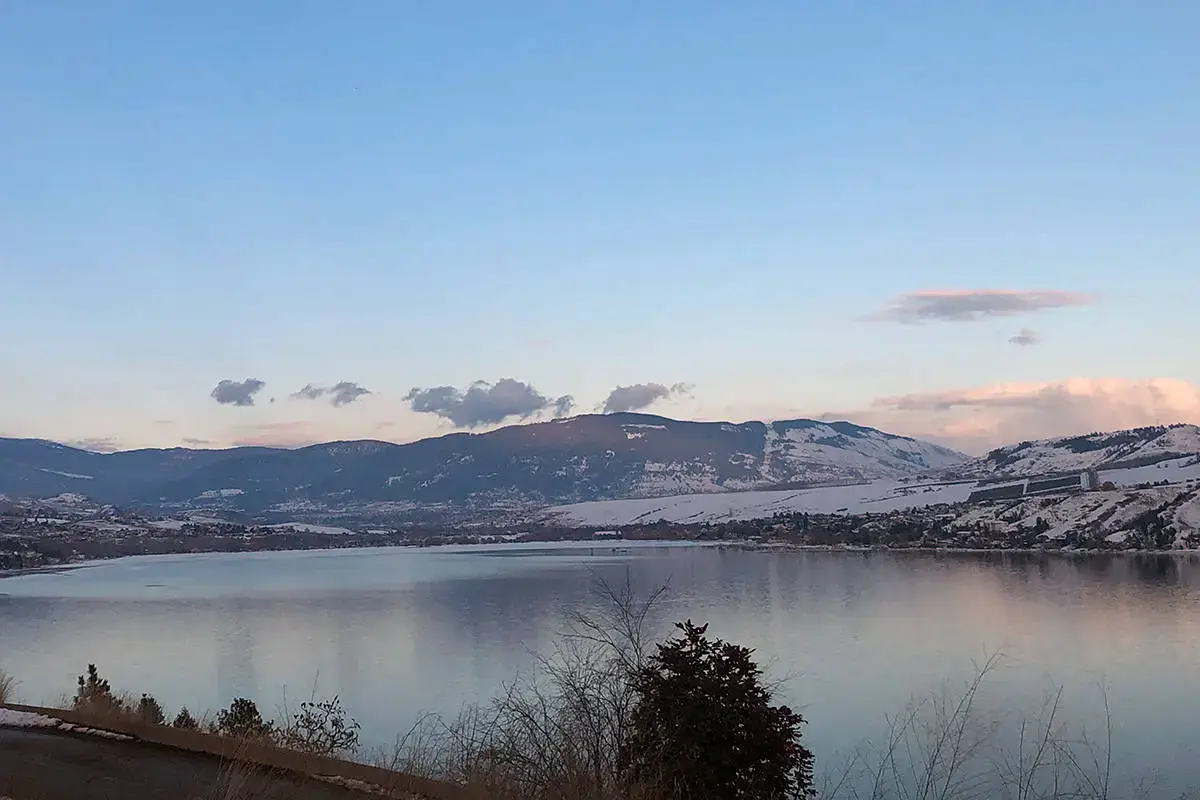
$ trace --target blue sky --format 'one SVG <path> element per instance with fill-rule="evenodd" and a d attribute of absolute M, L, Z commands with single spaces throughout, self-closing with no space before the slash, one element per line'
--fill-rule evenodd
<path fill-rule="evenodd" d="M 1192 2 L 828 3 L 645 4 L 314 2 L 193 4 L 66 0 L 7 4 L 0 12 L 0 330 L 5 391 L 0 434 L 44 437 L 108 447 L 261 441 L 288 445 L 333 438 L 413 439 L 462 425 L 471 382 L 514 379 L 547 402 L 570 394 L 578 412 L 599 409 L 615 386 L 661 385 L 649 410 L 683 417 L 738 420 L 830 414 L 975 449 L 1010 438 L 1156 421 L 1200 421 L 1200 268 L 1200 50 L 1200 6 Z M 347 402 L 289 397 L 304 386 L 329 387 L 341 381 L 371 391 Z M 218 381 L 264 381 L 250 405 L 215 401 Z"/>

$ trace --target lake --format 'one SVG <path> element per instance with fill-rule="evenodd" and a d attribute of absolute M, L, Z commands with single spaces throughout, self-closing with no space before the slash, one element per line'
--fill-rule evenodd
<path fill-rule="evenodd" d="M 654 611 L 655 630 L 666 635 L 673 620 L 710 622 L 710 634 L 755 648 L 770 677 L 786 679 L 780 694 L 807 717 L 806 742 L 827 769 L 862 741 L 885 733 L 885 716 L 899 714 L 912 698 L 960 686 L 991 653 L 1002 652 L 1001 664 L 987 678 L 980 703 L 998 716 L 1037 712 L 1047 694 L 1062 685 L 1065 720 L 1103 738 L 1105 692 L 1114 721 L 1114 766 L 1125 779 L 1159 773 L 1158 795 L 1200 783 L 1194 747 L 1200 727 L 1200 560 L 1193 556 L 1067 556 L 1048 554 L 789 552 L 727 550 L 704 546 L 609 543 L 150 556 L 102 562 L 60 573 L 32 574 L 0 580 L 0 667 L 17 677 L 22 700 L 49 704 L 73 690 L 76 677 L 93 661 L 116 688 L 155 694 L 166 708 L 216 709 L 238 696 L 253 697 L 267 714 L 312 695 L 339 694 L 371 745 L 387 745 L 424 711 L 455 713 L 464 702 L 485 700 L 552 646 L 572 610 L 595 608 L 597 576 L 647 592 L 668 580 L 671 588 Z"/>

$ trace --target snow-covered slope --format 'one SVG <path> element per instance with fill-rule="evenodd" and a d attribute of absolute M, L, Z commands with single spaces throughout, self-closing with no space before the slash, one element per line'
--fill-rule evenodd
<path fill-rule="evenodd" d="M 554 507 L 546 510 L 545 516 L 570 525 L 589 526 L 614 526 L 653 522 L 660 520 L 683 523 L 757 519 L 770 517 L 777 513 L 869 513 L 965 502 L 976 482 L 932 483 L 909 483 L 893 480 L 882 480 L 865 484 L 784 491 L 758 491 L 588 502 Z"/>
<path fill-rule="evenodd" d="M 1157 547 L 1195 547 L 1196 537 L 1200 537 L 1200 486 L 1192 482 L 1135 489 L 1116 489 L 1044 498 L 1029 498 L 1017 502 L 973 506 L 955 520 L 955 526 L 967 529 L 981 522 L 994 531 L 1014 531 L 1022 527 L 1033 527 L 1040 521 L 1047 526 L 1043 535 L 1052 540 L 1085 533 L 1094 538 L 1121 545 L 1131 538 L 1146 537 L 1159 527 L 1164 537 Z"/>
<path fill-rule="evenodd" d="M 974 479 L 943 482 L 885 479 L 855 485 L 823 487 L 789 491 L 751 491 L 588 502 L 547 508 L 546 516 L 575 526 L 615 526 L 664 520 L 683 523 L 757 519 L 790 512 L 864 514 L 966 502 L 980 483 Z M 1200 455 L 1160 460 L 1142 466 L 1099 469 L 1100 481 L 1119 490 L 1136 489 L 1143 492 L 1147 484 L 1167 484 L 1162 490 L 1169 494 L 1200 485 Z M 1040 504 L 1061 505 L 1064 518 L 1088 521 L 1087 508 L 1102 493 L 1073 494 L 1023 499 L 1028 508 L 1041 508 Z M 1192 528 L 1200 528 L 1200 508 L 1188 506 L 1179 512 Z M 1161 445 L 1179 446 L 1178 428 L 1173 439 L 1151 443 L 1153 449 L 1144 449 L 1139 452 L 1163 452 Z M 996 505 L 983 505 L 980 519 L 996 513 Z M 1061 460 L 1053 464 L 1053 472 L 1067 472 Z"/>
<path fill-rule="evenodd" d="M 1021 476 L 1051 474 L 1093 468 L 1136 467 L 1182 457 L 1200 456 L 1200 427 L 1193 425 L 1158 426 L 1037 441 L 1028 441 L 999 448 L 978 459 L 966 463 L 954 469 L 954 473 L 962 476 L 981 477 L 999 475 Z"/>
<path fill-rule="evenodd" d="M 627 443 L 604 452 L 601 459 L 633 459 L 627 466 L 628 480 L 625 496 L 651 497 L 732 491 L 786 485 L 858 482 L 915 475 L 928 470 L 947 468 L 967 460 L 962 454 L 937 445 L 844 422 L 821 422 L 810 420 L 740 423 L 692 423 L 640 415 L 620 425 Z"/>

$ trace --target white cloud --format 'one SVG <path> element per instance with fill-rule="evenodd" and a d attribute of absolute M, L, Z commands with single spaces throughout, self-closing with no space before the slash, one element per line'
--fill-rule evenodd
<path fill-rule="evenodd" d="M 968 452 L 982 452 L 999 445 L 1028 440 L 1176 422 L 1200 423 L 1200 386 L 1184 381 L 1166 378 L 1131 380 L 1119 378 L 1072 378 L 1064 381 L 1037 383 L 1014 383 L 878 398 L 868 409 L 829 415 L 847 418 L 886 430 L 938 441 Z"/>

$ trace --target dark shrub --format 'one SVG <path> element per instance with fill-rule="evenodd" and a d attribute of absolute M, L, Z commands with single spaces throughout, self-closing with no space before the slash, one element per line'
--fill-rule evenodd
<path fill-rule="evenodd" d="M 764 686 L 750 649 L 706 637 L 707 625 L 695 626 L 690 621 L 676 624 L 682 634 L 661 644 L 633 679 L 637 699 L 622 762 L 633 787 L 661 800 L 781 800 L 812 795 L 812 754 L 800 744 L 802 717 L 785 706 L 771 706 L 771 693 Z"/>

